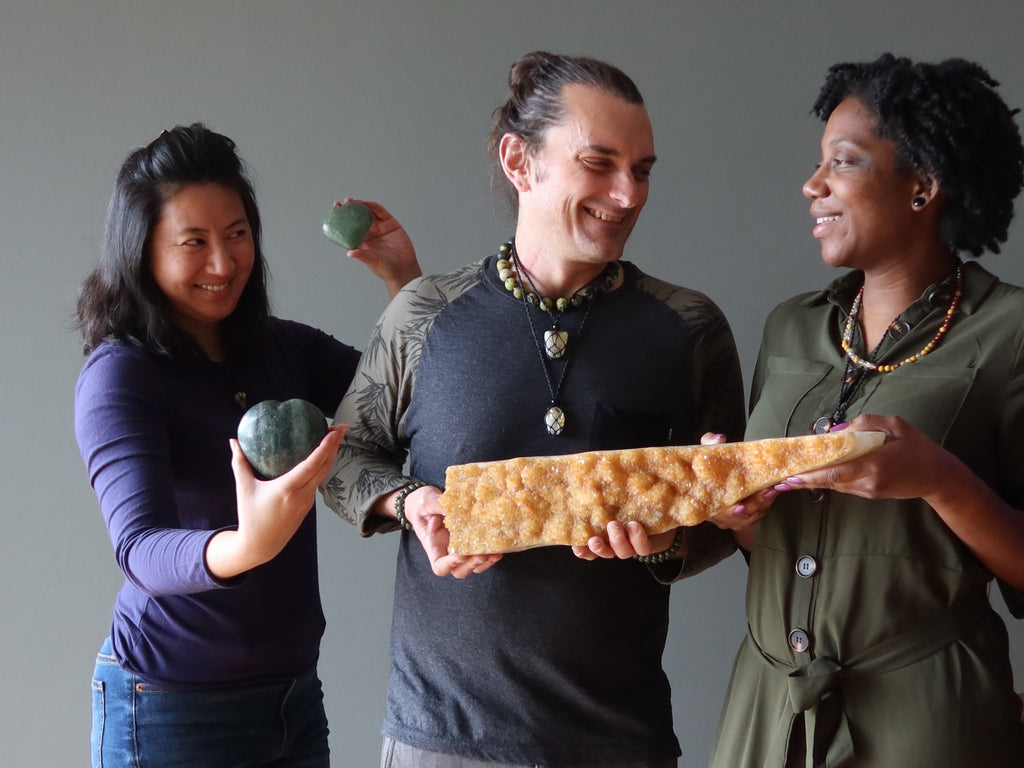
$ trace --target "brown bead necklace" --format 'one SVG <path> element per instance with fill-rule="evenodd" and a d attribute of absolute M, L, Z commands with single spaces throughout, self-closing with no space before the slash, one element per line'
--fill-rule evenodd
<path fill-rule="evenodd" d="M 862 385 L 867 374 L 876 373 L 883 374 L 890 373 L 907 364 L 915 363 L 932 352 L 945 336 L 951 324 L 963 294 L 963 275 L 959 262 L 955 269 L 956 286 L 942 323 L 930 341 L 916 353 L 898 362 L 890 364 L 875 363 L 870 358 L 876 354 L 882 342 L 866 357 L 862 357 L 853 350 L 853 335 L 861 312 L 864 286 L 860 288 L 849 310 L 840 343 L 841 348 L 846 358 L 846 364 L 836 408 L 831 416 L 823 416 L 816 420 L 813 426 L 814 433 L 823 434 L 842 421 L 849 406 Z M 897 316 L 890 325 L 890 329 L 901 319 Z"/>

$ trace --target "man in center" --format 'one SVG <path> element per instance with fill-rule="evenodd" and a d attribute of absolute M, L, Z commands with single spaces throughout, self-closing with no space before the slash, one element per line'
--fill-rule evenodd
<path fill-rule="evenodd" d="M 382 767 L 532 766 L 646 768 L 674 768 L 681 750 L 673 731 L 669 683 L 661 665 L 669 620 L 669 588 L 660 581 L 701 571 L 734 551 L 732 536 L 710 524 L 653 535 L 614 523 L 587 548 L 545 547 L 501 555 L 450 554 L 439 501 L 448 465 L 592 450 L 695 443 L 708 431 L 743 434 L 742 378 L 733 338 L 723 314 L 705 295 L 652 278 L 621 256 L 647 199 L 655 157 L 652 128 L 641 95 L 632 80 L 615 67 L 592 59 L 535 52 L 522 57 L 509 71 L 510 99 L 497 110 L 489 145 L 512 189 L 517 215 L 514 235 L 489 256 L 449 274 L 416 280 L 397 296 L 381 319 L 335 421 L 350 426 L 324 494 L 329 505 L 366 535 L 400 529 Z"/>

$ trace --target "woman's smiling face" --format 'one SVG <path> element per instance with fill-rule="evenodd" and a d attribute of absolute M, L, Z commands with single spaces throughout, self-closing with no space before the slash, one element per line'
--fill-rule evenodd
<path fill-rule="evenodd" d="M 813 175 L 803 184 L 803 194 L 811 200 L 810 212 L 815 221 L 813 235 L 820 241 L 823 259 L 828 265 L 862 269 L 885 264 L 888 259 L 899 258 L 917 235 L 911 223 L 914 214 L 913 199 L 919 192 L 922 180 L 916 171 L 899 166 L 895 143 L 877 136 L 877 117 L 854 96 L 840 102 L 828 119 L 821 141 L 821 160 Z"/>
<path fill-rule="evenodd" d="M 187 185 L 170 193 L 164 201 L 160 217 L 152 233 L 150 252 L 150 268 L 157 285 L 169 301 L 174 322 L 204 345 L 207 339 L 217 337 L 217 325 L 235 310 L 250 275 L 255 256 L 252 234 L 242 201 L 238 193 L 228 187 L 211 183 Z"/>

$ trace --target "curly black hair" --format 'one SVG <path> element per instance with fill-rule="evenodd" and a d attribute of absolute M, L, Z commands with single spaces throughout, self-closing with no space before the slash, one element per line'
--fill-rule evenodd
<path fill-rule="evenodd" d="M 936 179 L 946 202 L 940 224 L 940 236 L 951 250 L 979 256 L 986 250 L 997 252 L 1007 237 L 1014 210 L 1013 202 L 1024 184 L 1024 149 L 1014 116 L 1020 109 L 1011 110 L 994 89 L 999 85 L 981 65 L 955 57 L 935 64 L 919 63 L 887 53 L 870 63 L 842 63 L 831 66 L 811 113 L 826 121 L 840 102 L 852 96 L 877 116 L 877 135 L 894 143 L 900 165 Z"/>

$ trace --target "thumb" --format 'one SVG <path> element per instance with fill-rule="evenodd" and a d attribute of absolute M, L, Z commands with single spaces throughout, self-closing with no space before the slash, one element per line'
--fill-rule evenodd
<path fill-rule="evenodd" d="M 243 496 L 242 491 L 250 488 L 255 484 L 256 479 L 250 465 L 241 449 L 237 439 L 231 438 L 229 442 L 232 455 L 231 465 L 233 474 L 235 479 L 236 493 L 238 497 Z"/>

